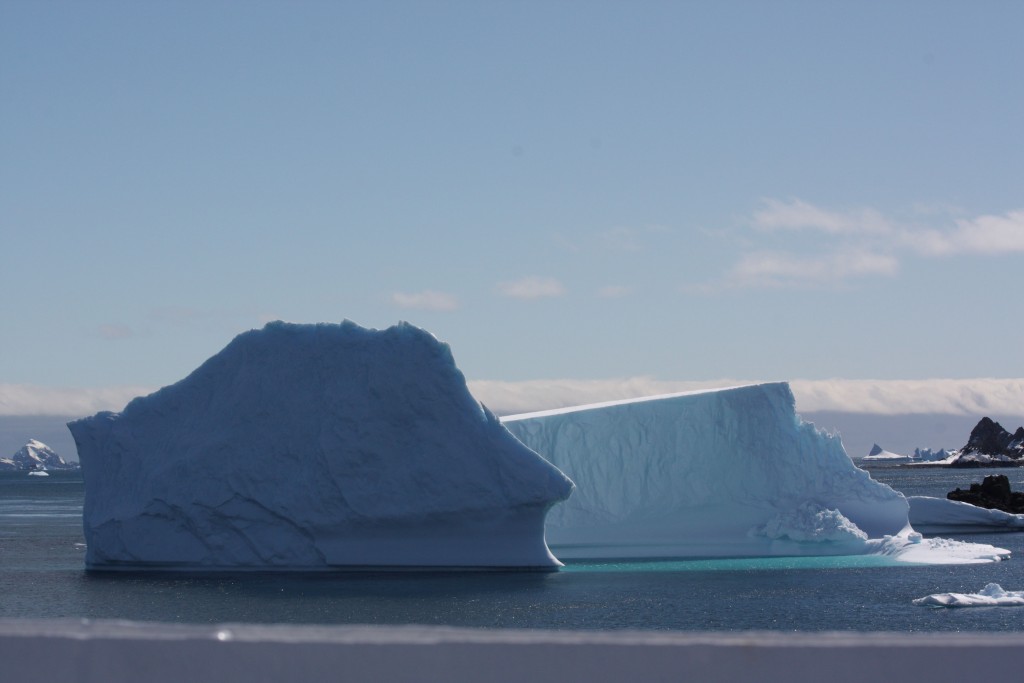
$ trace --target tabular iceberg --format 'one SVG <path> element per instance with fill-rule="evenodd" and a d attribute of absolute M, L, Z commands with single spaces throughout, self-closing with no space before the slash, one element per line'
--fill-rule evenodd
<path fill-rule="evenodd" d="M 987 545 L 923 539 L 908 524 L 908 504 L 905 497 L 853 465 L 837 436 L 825 434 L 796 416 L 793 395 L 786 383 L 770 383 L 710 391 L 692 392 L 503 417 L 503 423 L 516 436 L 571 477 L 578 487 L 570 500 L 552 510 L 547 519 L 547 540 L 560 558 L 725 557 L 880 553 L 917 562 L 968 562 L 998 560 L 1010 553 Z"/>
<path fill-rule="evenodd" d="M 121 414 L 103 413 L 68 424 L 79 451 L 86 487 L 84 515 L 88 567 L 95 569 L 142 568 L 215 569 L 321 569 L 375 566 L 515 567 L 550 568 L 559 565 L 544 543 L 543 523 L 549 507 L 570 495 L 573 485 L 563 474 L 510 435 L 497 419 L 471 396 L 447 346 L 419 328 L 404 323 L 381 331 L 364 329 L 353 323 L 300 325 L 277 323 L 242 334 L 182 381 L 129 403 Z"/>
<path fill-rule="evenodd" d="M 1015 531 L 1024 531 L 1024 514 L 1015 514 L 996 509 L 988 509 L 960 501 L 941 498 L 921 496 L 910 496 L 906 498 L 910 504 L 909 518 L 915 529 L 928 533 L 957 533 Z"/>

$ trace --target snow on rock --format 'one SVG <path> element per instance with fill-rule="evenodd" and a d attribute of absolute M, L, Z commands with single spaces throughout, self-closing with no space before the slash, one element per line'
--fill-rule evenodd
<path fill-rule="evenodd" d="M 959 501 L 941 498 L 921 496 L 907 496 L 910 507 L 909 518 L 914 528 L 925 533 L 944 533 L 1024 531 L 1024 514 L 1015 514 L 995 509 L 988 509 Z"/>
<path fill-rule="evenodd" d="M 42 471 L 49 470 L 75 469 L 78 465 L 64 461 L 62 457 L 47 445 L 35 439 L 31 439 L 10 458 L 0 459 L 0 470 Z"/>
<path fill-rule="evenodd" d="M 968 594 L 951 592 L 947 593 L 934 594 L 913 600 L 913 604 L 933 607 L 1024 606 L 1024 591 L 1006 591 L 998 583 L 988 583 L 979 593 Z"/>
<path fill-rule="evenodd" d="M 78 447 L 86 488 L 84 523 L 89 568 L 270 569 L 321 569 L 374 566 L 516 567 L 549 568 L 559 565 L 544 542 L 543 524 L 548 508 L 569 496 L 573 485 L 561 472 L 512 437 L 470 394 L 447 346 L 422 329 L 404 323 L 378 332 L 347 321 L 341 324 L 296 325 L 277 322 L 240 335 L 181 382 L 130 402 L 120 414 L 106 412 L 68 424 Z"/>
<path fill-rule="evenodd" d="M 918 562 L 971 562 L 1005 558 L 1010 553 L 992 546 L 924 539 L 909 526 L 906 498 L 853 465 L 837 436 L 825 434 L 795 415 L 793 394 L 784 382 L 605 403 L 505 417 L 502 422 L 523 442 L 556 465 L 578 484 L 571 499 L 550 511 L 546 538 L 560 558 L 610 558 L 882 554 Z"/>

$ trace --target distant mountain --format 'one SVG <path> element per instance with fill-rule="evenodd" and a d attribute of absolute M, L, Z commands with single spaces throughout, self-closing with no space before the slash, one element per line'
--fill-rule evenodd
<path fill-rule="evenodd" d="M 977 466 L 1024 465 L 1024 426 L 1020 427 L 1012 434 L 996 422 L 984 416 L 973 429 L 967 443 L 960 451 L 960 455 L 953 464 L 957 466 Z"/>
<path fill-rule="evenodd" d="M 32 439 L 10 458 L 0 458 L 0 471 L 20 471 L 77 469 L 77 464 L 64 461 L 55 451 L 42 442 Z"/>

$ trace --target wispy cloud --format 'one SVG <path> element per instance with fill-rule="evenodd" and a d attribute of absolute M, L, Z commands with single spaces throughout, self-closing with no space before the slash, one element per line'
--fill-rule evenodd
<path fill-rule="evenodd" d="M 847 249 L 826 254 L 803 256 L 782 252 L 754 252 L 743 255 L 727 275 L 727 281 L 736 286 L 767 286 L 778 287 L 831 282 L 864 275 L 892 275 L 899 269 L 899 261 L 892 255 L 872 252 L 864 249 Z"/>
<path fill-rule="evenodd" d="M 793 380 L 791 384 L 799 410 L 809 411 L 828 410 L 865 413 L 896 414 L 922 414 L 935 413 L 976 416 L 991 415 L 1021 415 L 1024 411 L 1024 379 L 975 378 L 969 379 L 881 380 Z"/>
<path fill-rule="evenodd" d="M 529 276 L 518 280 L 499 283 L 498 288 L 499 293 L 504 296 L 524 300 L 561 297 L 565 294 L 565 288 L 559 280 L 551 277 Z"/>
<path fill-rule="evenodd" d="M 913 220 L 891 217 L 869 207 L 837 210 L 820 207 L 800 199 L 782 200 L 766 198 L 748 220 L 749 231 L 737 240 L 742 252 L 717 286 L 705 287 L 704 292 L 721 287 L 769 287 L 837 284 L 863 277 L 895 275 L 904 259 L 945 257 L 964 254 L 991 255 L 1024 251 L 1024 209 L 1001 215 L 985 215 L 969 219 L 954 217 L 952 209 L 932 207 L 929 211 L 918 211 Z M 777 240 L 795 232 L 811 232 L 820 235 L 818 240 L 804 240 L 798 250 L 778 248 Z"/>
<path fill-rule="evenodd" d="M 558 379 L 511 382 L 483 380 L 469 381 L 469 388 L 476 397 L 498 415 L 507 415 L 608 401 L 738 385 L 748 382 L 723 380 L 707 381 L 661 381 L 645 376 L 637 377 L 591 380 Z"/>
<path fill-rule="evenodd" d="M 923 230 L 906 235 L 907 244 L 925 255 L 946 256 L 964 253 L 995 254 L 1010 252 L 1024 252 L 1024 209 L 1001 215 L 985 215 L 969 220 L 956 220 L 953 228 L 948 230 Z"/>
<path fill-rule="evenodd" d="M 458 309 L 459 305 L 458 299 L 454 295 L 444 292 L 432 290 L 425 290 L 413 293 L 395 292 L 391 297 L 391 302 L 402 308 L 435 311 L 452 311 Z"/>
<path fill-rule="evenodd" d="M 876 380 L 790 380 L 798 412 L 836 411 L 880 415 L 942 414 L 972 416 L 1024 416 L 1024 378 L 1003 379 L 975 378 L 971 379 Z M 468 383 L 472 394 L 500 416 L 631 398 L 713 389 L 757 383 L 749 380 L 723 378 L 703 381 L 670 381 L 641 376 L 622 378 L 585 380 L 561 379 L 518 381 L 473 380 Z M 120 410 L 134 397 L 151 393 L 155 387 L 123 386 L 88 388 L 46 387 L 21 384 L 0 384 L 0 415 L 13 416 L 41 415 L 84 416 L 103 410 Z"/>
<path fill-rule="evenodd" d="M 151 393 L 153 387 L 123 386 L 92 388 L 47 387 L 19 384 L 0 384 L 0 415 L 15 416 L 39 415 L 84 416 L 105 410 L 119 411 L 134 397 Z"/>
<path fill-rule="evenodd" d="M 857 413 L 890 415 L 911 414 L 940 414 L 974 416 L 1024 414 L 1024 379 L 978 379 L 883 380 L 794 380 L 790 382 L 798 412 L 813 412 L 827 410 Z M 727 387 L 755 383 L 749 380 L 725 379 L 706 381 L 667 381 L 644 377 L 595 380 L 539 380 L 515 382 L 491 381 L 470 381 L 469 386 L 474 395 L 498 415 L 507 415 L 624 399 Z"/>
<path fill-rule="evenodd" d="M 896 226 L 891 221 L 875 210 L 868 208 L 863 208 L 846 211 L 830 211 L 797 199 L 782 201 L 775 199 L 764 199 L 762 208 L 754 213 L 751 222 L 755 229 L 763 231 L 788 230 L 814 230 L 836 235 L 861 234 L 890 234 Z"/>

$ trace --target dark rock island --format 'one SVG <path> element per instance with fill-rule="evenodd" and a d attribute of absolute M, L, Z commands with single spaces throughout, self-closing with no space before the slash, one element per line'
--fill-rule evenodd
<path fill-rule="evenodd" d="M 1024 465 L 1024 426 L 1020 427 L 1012 434 L 996 422 L 987 417 L 983 417 L 972 431 L 967 443 L 960 451 L 960 455 L 951 465 L 955 467 L 984 467 L 1017 466 Z"/>
<path fill-rule="evenodd" d="M 985 477 L 981 484 L 975 483 L 971 484 L 968 490 L 956 489 L 947 494 L 947 499 L 968 503 L 982 508 L 999 510 L 1015 514 L 1024 514 L 1024 492 L 1012 492 L 1008 478 L 1004 475 L 991 475 Z"/>

